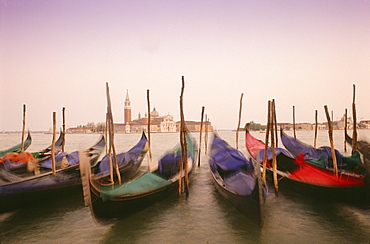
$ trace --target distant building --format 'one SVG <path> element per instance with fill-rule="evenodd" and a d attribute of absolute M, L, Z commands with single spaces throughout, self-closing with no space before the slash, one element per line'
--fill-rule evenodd
<path fill-rule="evenodd" d="M 318 123 L 317 126 L 317 130 L 326 130 L 327 128 L 327 123 Z M 314 123 L 312 126 L 313 131 L 314 130 L 315 130 L 316 125 Z"/>
<path fill-rule="evenodd" d="M 76 127 L 72 127 L 67 129 L 66 132 L 67 133 L 75 133 L 82 134 L 91 133 L 95 133 L 96 128 L 93 124 L 89 124 L 87 125 L 80 125 Z"/>
<path fill-rule="evenodd" d="M 345 127 L 345 115 L 343 115 L 341 119 L 338 121 L 333 121 L 333 129 L 338 129 L 343 130 Z M 352 129 L 353 127 L 353 122 L 351 117 L 348 117 L 347 120 L 347 129 Z"/>
<path fill-rule="evenodd" d="M 192 132 L 200 132 L 201 122 L 195 121 L 185 121 L 186 126 L 189 131 Z M 210 122 L 208 121 L 204 121 L 202 130 L 203 132 L 207 131 L 208 132 L 212 132 L 213 130 L 213 128 Z M 178 121 L 176 124 L 177 131 L 180 131 L 181 123 L 181 121 Z"/>
<path fill-rule="evenodd" d="M 363 129 L 370 129 L 370 120 L 361 120 L 358 125 L 358 128 Z"/>
<path fill-rule="evenodd" d="M 148 117 L 146 113 L 143 118 L 139 112 L 138 118 L 134 120 L 131 120 L 131 100 L 130 102 L 128 91 L 127 91 L 125 100 L 124 105 L 124 123 L 115 123 L 114 126 L 115 133 L 135 133 L 148 132 Z M 172 115 L 168 114 L 161 117 L 155 107 L 150 113 L 150 131 L 154 133 L 163 133 L 178 132 L 180 129 L 180 122 L 175 122 Z M 200 132 L 200 122 L 192 121 L 185 121 L 186 124 L 190 132 Z M 207 131 L 213 131 L 213 127 L 209 121 L 204 124 L 203 130 L 204 132 L 207 124 Z"/>
<path fill-rule="evenodd" d="M 299 123 L 295 124 L 296 131 L 297 130 L 312 130 L 313 127 L 311 123 Z"/>

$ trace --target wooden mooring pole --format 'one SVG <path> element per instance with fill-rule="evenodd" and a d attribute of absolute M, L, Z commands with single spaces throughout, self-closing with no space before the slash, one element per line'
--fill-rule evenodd
<path fill-rule="evenodd" d="M 317 137 L 318 127 L 317 129 L 318 125 L 318 112 L 319 111 L 315 110 L 315 125 L 314 140 L 314 148 L 316 148 Z"/>
<path fill-rule="evenodd" d="M 293 131 L 294 137 L 296 140 L 296 133 L 295 118 L 295 106 L 293 106 Z"/>
<path fill-rule="evenodd" d="M 65 107 L 63 107 L 62 110 L 62 133 L 61 131 L 62 135 L 62 152 L 66 151 L 65 150 L 65 137 L 66 131 L 65 126 L 66 128 L 65 121 Z"/>
<path fill-rule="evenodd" d="M 324 106 L 327 119 L 328 123 L 328 131 L 330 144 L 331 148 L 331 152 L 333 161 L 334 171 L 335 175 L 338 176 L 338 172 L 337 161 L 335 153 L 334 143 L 333 138 L 333 127 L 331 119 L 329 113 L 327 105 Z"/>
<path fill-rule="evenodd" d="M 109 146 L 109 150 L 108 150 L 110 154 L 113 153 L 114 165 L 118 181 L 119 184 L 123 183 L 122 182 L 118 164 L 117 159 L 114 141 L 114 128 L 113 117 L 112 112 L 110 95 L 108 81 L 106 84 L 107 108 L 107 112 L 108 126 Z M 112 175 L 111 178 L 113 178 Z"/>
<path fill-rule="evenodd" d="M 203 106 L 202 105 L 201 118 L 200 134 L 199 144 L 198 159 L 198 167 L 200 167 L 200 161 L 202 142 L 202 137 L 203 121 L 205 107 Z"/>
<path fill-rule="evenodd" d="M 273 99 L 271 106 L 271 123 L 270 127 L 271 131 L 271 142 L 272 158 L 273 176 L 275 192 L 275 195 L 278 196 L 278 187 L 277 168 L 277 163 L 275 145 L 275 141 L 274 124 L 276 124 L 275 104 L 274 100 Z"/>
<path fill-rule="evenodd" d="M 56 169 L 55 152 L 55 148 L 56 132 L 56 112 L 53 112 L 53 132 L 51 148 L 52 165 L 52 174 L 55 175 L 56 173 Z"/>
<path fill-rule="evenodd" d="M 344 130 L 345 134 L 344 135 L 344 151 L 346 152 L 347 150 L 346 143 L 347 127 L 348 122 L 347 119 L 347 108 L 345 109 L 345 113 L 344 117 L 345 115 Z"/>
<path fill-rule="evenodd" d="M 238 139 L 239 131 L 241 116 L 242 108 L 242 104 L 243 94 L 242 92 L 240 99 L 239 114 L 238 118 L 238 122 L 236 132 L 236 149 L 238 149 Z"/>
<path fill-rule="evenodd" d="M 148 88 L 147 93 L 147 98 L 148 116 L 148 128 L 147 126 L 148 134 L 148 140 L 149 152 L 148 169 L 150 173 L 151 171 L 152 156 L 151 143 L 151 126 L 150 105 L 150 91 Z"/>
<path fill-rule="evenodd" d="M 354 83 L 353 85 L 353 100 L 352 104 L 353 120 L 353 128 L 352 145 L 352 154 L 356 149 L 357 151 L 357 121 L 356 116 L 357 118 L 356 108 L 355 99 L 356 87 Z"/>
<path fill-rule="evenodd" d="M 184 187 L 187 198 L 189 195 L 189 189 L 188 168 L 188 156 L 187 143 L 186 126 L 184 117 L 183 104 L 183 96 L 185 85 L 184 75 L 183 77 L 182 75 L 182 85 L 180 99 L 180 113 L 181 119 L 180 140 L 181 148 L 182 152 L 181 159 L 180 173 L 184 167 Z M 181 194 L 182 190 L 182 188 L 180 182 L 182 182 L 182 174 L 180 174 L 179 183 L 179 195 Z"/>
<path fill-rule="evenodd" d="M 267 125 L 265 137 L 265 144 L 263 161 L 263 165 L 262 178 L 265 184 L 266 184 L 266 174 L 268 159 L 268 153 L 269 135 L 271 123 L 271 101 L 268 101 L 268 108 Z"/>
<path fill-rule="evenodd" d="M 21 151 L 22 153 L 25 149 L 24 148 L 24 144 L 25 138 L 24 140 L 25 132 L 26 116 L 26 106 L 27 105 L 23 104 L 23 116 L 22 125 L 23 123 L 22 128 L 22 132 L 21 147 Z"/>

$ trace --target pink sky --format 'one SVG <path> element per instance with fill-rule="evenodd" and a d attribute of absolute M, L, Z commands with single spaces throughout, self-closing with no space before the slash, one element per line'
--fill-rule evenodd
<path fill-rule="evenodd" d="M 2 0 L 0 6 L 0 130 L 22 130 L 22 105 L 27 104 L 27 127 L 31 130 L 48 130 L 52 125 L 52 112 L 56 111 L 60 127 L 61 107 L 66 106 L 67 126 L 71 126 L 104 121 L 106 109 L 105 82 L 109 82 L 115 122 L 123 122 L 123 104 L 127 88 L 129 90 L 134 118 L 146 112 L 146 90 L 150 88 L 152 105 L 162 115 L 170 113 L 179 121 L 179 99 L 182 74 L 186 82 L 184 102 L 185 116 L 187 120 L 200 120 L 201 107 L 205 106 L 207 115 L 216 129 L 235 129 L 237 124 L 240 94 L 244 92 L 242 124 L 251 121 L 265 123 L 267 102 L 271 99 L 276 99 L 278 120 L 282 122 L 292 122 L 292 107 L 296 106 L 296 121 L 313 123 L 315 110 L 319 110 L 319 121 L 325 121 L 324 104 L 334 111 L 335 120 L 340 118 L 346 107 L 351 115 L 352 85 L 357 84 L 357 118 L 370 119 L 369 100 L 370 80 L 370 1 L 180 1 L 14 1 Z"/>

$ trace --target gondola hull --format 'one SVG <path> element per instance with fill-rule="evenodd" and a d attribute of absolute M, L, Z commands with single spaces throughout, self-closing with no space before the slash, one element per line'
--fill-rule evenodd
<path fill-rule="evenodd" d="M 213 179 L 213 183 L 218 193 L 230 203 L 231 205 L 258 225 L 263 225 L 263 208 L 261 203 L 261 199 L 259 197 L 259 191 L 258 182 L 256 182 L 256 186 L 251 196 L 242 196 L 235 193 L 227 189 L 224 185 L 223 181 L 219 178 L 214 175 L 212 171 L 210 171 Z"/>
<path fill-rule="evenodd" d="M 46 201 L 51 198 L 58 195 L 62 191 L 67 192 L 73 189 L 77 189 L 81 187 L 81 180 L 80 176 L 79 165 L 75 164 L 62 169 L 57 169 L 54 175 L 51 170 L 42 170 L 40 174 L 36 175 L 32 173 L 24 174 L 19 174 L 3 169 L 0 170 L 0 212 L 12 210 L 30 204 L 39 200 Z M 105 147 L 105 140 L 104 137 L 94 146 L 88 159 L 91 164 L 95 163 L 97 161 Z"/>
<path fill-rule="evenodd" d="M 369 196 L 366 190 L 366 186 L 342 187 L 334 187 L 311 184 L 300 181 L 289 177 L 285 174 L 278 173 L 279 191 L 288 192 L 292 192 L 306 198 L 314 199 L 325 202 L 339 202 L 359 206 L 367 206 L 370 204 L 369 200 Z M 269 182 L 273 182 L 273 172 L 271 168 L 267 168 L 267 179 Z"/>
<path fill-rule="evenodd" d="M 127 196 L 118 197 L 107 201 L 103 201 L 102 198 L 97 195 L 97 193 L 93 194 L 92 199 L 92 206 L 94 218 L 99 222 L 103 222 L 115 218 L 122 218 L 127 217 L 146 208 L 147 207 L 157 202 L 165 200 L 171 196 L 176 196 L 178 189 L 178 181 L 177 181 L 165 187 L 158 189 L 154 191 L 150 191 L 145 193 Z"/>
<path fill-rule="evenodd" d="M 31 204 L 35 204 L 39 202 L 44 202 L 59 196 L 62 194 L 69 193 L 75 190 L 81 191 L 81 180 L 78 173 L 72 172 L 74 173 L 66 172 L 62 173 L 60 172 L 55 175 L 43 176 L 36 179 L 34 178 L 28 181 L 24 181 L 0 187 L 0 212 L 4 212 L 13 210 L 18 209 Z"/>

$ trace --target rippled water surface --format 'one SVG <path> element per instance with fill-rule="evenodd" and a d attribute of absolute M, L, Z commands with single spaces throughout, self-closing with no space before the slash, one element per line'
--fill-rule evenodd
<path fill-rule="evenodd" d="M 189 197 L 170 197 L 126 218 L 113 221 L 106 225 L 99 225 L 95 223 L 88 208 L 84 206 L 80 190 L 61 193 L 57 199 L 44 199 L 36 204 L 30 203 L 24 203 L 24 207 L 16 211 L 0 214 L 0 243 L 188 243 L 370 243 L 370 208 L 360 207 L 334 202 L 321 202 L 293 192 L 281 192 L 276 197 L 273 190 L 269 185 L 270 192 L 265 205 L 265 223 L 262 228 L 256 225 L 229 205 L 224 199 L 217 194 L 212 183 L 203 138 L 201 160 L 201 166 L 196 168 L 192 178 Z M 155 161 L 166 149 L 173 147 L 179 140 L 179 136 L 176 132 L 168 134 L 151 134 L 153 157 Z M 66 151 L 72 151 L 86 148 L 94 144 L 98 139 L 100 135 L 92 134 L 85 135 L 67 134 Z M 126 151 L 140 139 L 140 134 L 119 134 L 115 136 L 117 152 Z M 51 139 L 51 134 L 34 134 L 32 144 L 27 151 L 37 151 L 50 145 Z M 2 135 L 0 137 L 0 148 L 6 148 L 20 142 L 20 135 Z M 297 131 L 297 137 L 307 143 L 313 144 L 314 131 Z M 335 147 L 343 153 L 343 131 L 334 131 Z M 230 145 L 235 146 L 235 132 L 218 132 Z M 327 131 L 319 131 L 317 146 L 329 145 Z M 248 155 L 244 145 L 244 133 L 240 132 L 238 145 L 242 152 Z M 370 130 L 359 130 L 359 139 L 370 139 Z M 254 132 L 255 137 L 264 140 L 265 134 Z M 145 160 L 142 167 L 146 168 L 149 161 Z M 194 136 L 199 142 L 199 134 L 195 132 Z M 351 149 L 347 147 L 347 155 Z M 210 133 L 209 140 L 213 139 Z"/>

